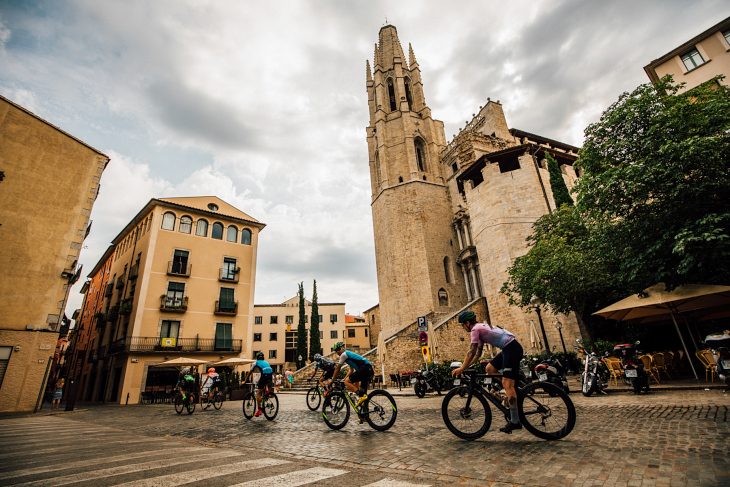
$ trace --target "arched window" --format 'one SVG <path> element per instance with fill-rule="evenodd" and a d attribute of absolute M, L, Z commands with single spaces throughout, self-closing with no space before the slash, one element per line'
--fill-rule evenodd
<path fill-rule="evenodd" d="M 382 183 L 382 177 L 379 158 L 379 153 L 376 148 L 375 156 L 376 174 L 377 178 L 376 183 L 376 187 L 379 188 Z"/>
<path fill-rule="evenodd" d="M 422 139 L 416 138 L 414 142 L 418 169 L 420 171 L 425 173 L 427 166 L 425 145 Z"/>
<path fill-rule="evenodd" d="M 251 232 L 249 229 L 245 228 L 241 230 L 241 243 L 245 245 L 251 245 Z"/>
<path fill-rule="evenodd" d="M 446 284 L 451 283 L 451 269 L 450 260 L 448 256 L 444 258 L 443 262 L 444 268 Z"/>
<path fill-rule="evenodd" d="M 199 236 L 207 237 L 208 226 L 208 222 L 204 219 L 200 219 L 197 223 L 196 228 L 196 235 Z"/>
<path fill-rule="evenodd" d="M 182 233 L 190 234 L 192 230 L 192 218 L 186 215 L 187 216 L 182 216 L 180 219 L 179 228 L 179 232 Z"/>
<path fill-rule="evenodd" d="M 449 304 L 448 293 L 442 288 L 438 291 L 439 306 L 448 306 Z"/>
<path fill-rule="evenodd" d="M 237 227 L 233 226 L 229 226 L 227 230 L 226 240 L 230 242 L 237 242 L 238 236 L 238 232 Z"/>
<path fill-rule="evenodd" d="M 387 79 L 388 94 L 389 98 L 390 108 L 391 111 L 395 111 L 397 108 L 396 104 L 395 91 L 393 82 L 392 78 Z"/>
<path fill-rule="evenodd" d="M 223 238 L 223 228 L 224 228 L 222 224 L 218 222 L 214 222 L 216 223 L 213 223 L 212 228 L 211 238 L 222 240 Z"/>
<path fill-rule="evenodd" d="M 170 230 L 174 230 L 174 229 L 176 218 L 175 214 L 171 212 L 167 212 L 163 214 L 162 223 L 162 229 Z"/>
<path fill-rule="evenodd" d="M 409 78 L 405 78 L 404 83 L 405 81 L 405 93 L 409 111 L 412 110 L 412 102 L 411 87 Z"/>

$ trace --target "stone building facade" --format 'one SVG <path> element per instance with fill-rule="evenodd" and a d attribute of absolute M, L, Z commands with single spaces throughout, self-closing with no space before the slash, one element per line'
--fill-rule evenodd
<path fill-rule="evenodd" d="M 394 25 L 385 25 L 380 31 L 372 68 L 366 63 L 370 125 L 366 128 L 372 191 L 372 208 L 380 303 L 363 314 L 367 320 L 377 321 L 386 338 L 400 337 L 404 330 L 409 330 L 419 316 L 429 316 L 435 325 L 444 353 L 450 349 L 442 344 L 454 338 L 443 334 L 455 312 L 474 303 L 484 303 L 479 317 L 512 331 L 529 350 L 530 339 L 540 327 L 536 312 L 509 306 L 507 298 L 499 292 L 507 277 L 507 268 L 528 250 L 526 240 L 537 218 L 555 210 L 545 156 L 548 152 L 557 160 L 568 188 L 572 188 L 578 176 L 573 168 L 579 148 L 564 143 L 509 127 L 500 103 L 489 99 L 451 141 L 447 143 L 442 122 L 434 119 L 425 101 L 420 69 L 411 46 L 407 63 Z M 550 346 L 560 343 L 554 316 L 548 311 L 541 314 Z M 567 338 L 581 337 L 575 318 L 559 315 Z M 420 350 L 417 344 L 410 344 L 412 360 L 420 361 Z M 456 356 L 441 357 L 446 361 L 464 355 L 460 339 Z M 397 344 L 389 339 L 388 351 Z"/>

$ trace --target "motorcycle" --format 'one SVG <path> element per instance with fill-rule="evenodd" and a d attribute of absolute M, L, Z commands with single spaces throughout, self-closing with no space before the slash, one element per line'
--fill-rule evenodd
<path fill-rule="evenodd" d="M 550 354 L 543 362 L 537 365 L 534 369 L 540 382 L 546 382 L 551 383 L 562 389 L 567 393 L 570 392 L 567 378 L 565 373 L 565 369 L 555 355 Z"/>
<path fill-rule="evenodd" d="M 604 389 L 608 387 L 608 383 L 610 378 L 609 372 L 602 359 L 598 358 L 595 352 L 588 352 L 583 346 L 580 340 L 577 339 L 578 346 L 574 346 L 575 349 L 584 354 L 584 370 L 582 374 L 582 389 L 581 391 L 584 396 L 589 397 L 595 392 L 606 394 Z"/>
<path fill-rule="evenodd" d="M 414 392 L 419 398 L 423 398 L 427 392 L 436 391 L 441 396 L 441 387 L 433 371 L 425 370 L 418 370 L 416 376 L 411 379 L 411 382 L 414 386 Z"/>
<path fill-rule="evenodd" d="M 727 386 L 730 387 L 730 350 L 727 349 L 730 347 L 730 331 L 726 330 L 722 333 L 709 334 L 705 339 L 705 343 L 711 350 L 719 379 L 724 381 Z M 729 388 L 723 392 L 728 392 Z"/>
<path fill-rule="evenodd" d="M 531 383 L 532 381 L 537 380 L 537 376 L 534 370 L 534 365 L 537 359 L 529 357 L 528 355 L 524 355 L 520 362 L 520 376 L 525 384 Z"/>
<path fill-rule="evenodd" d="M 639 394 L 642 390 L 646 393 L 650 392 L 648 377 L 643 363 L 638 357 L 636 347 L 641 343 L 637 341 L 633 344 L 623 344 L 614 346 L 614 355 L 621 359 L 624 369 L 626 382 L 632 387 L 634 394 Z"/>

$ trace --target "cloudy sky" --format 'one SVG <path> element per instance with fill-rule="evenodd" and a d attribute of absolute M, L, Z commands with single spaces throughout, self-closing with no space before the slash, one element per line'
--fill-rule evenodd
<path fill-rule="evenodd" d="M 368 122 L 365 61 L 372 58 L 379 30 L 387 21 L 396 26 L 404 50 L 411 43 L 422 71 L 426 100 L 435 118 L 445 122 L 447 141 L 490 97 L 502 102 L 509 126 L 581 146 L 585 127 L 622 94 L 647 81 L 643 66 L 730 15 L 728 1 L 645 0 L 641 1 L 397 1 L 102 0 L 0 0 L 0 93 L 111 157 L 92 216 L 94 223 L 80 260 L 89 272 L 121 228 L 152 197 L 216 195 L 268 225 L 260 235 L 255 303 L 280 303 L 296 294 L 298 282 L 304 281 L 308 298 L 315 278 L 320 302 L 346 302 L 347 313 L 357 314 L 378 303 L 365 129 Z M 72 291 L 66 314 L 81 306 L 80 282 Z"/>

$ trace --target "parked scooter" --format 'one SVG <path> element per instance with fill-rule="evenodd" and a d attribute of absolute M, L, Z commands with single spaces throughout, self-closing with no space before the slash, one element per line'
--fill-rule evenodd
<path fill-rule="evenodd" d="M 534 369 L 540 382 L 546 382 L 551 383 L 563 389 L 566 393 L 570 392 L 567 378 L 565 373 L 565 369 L 560 361 L 551 353 L 543 362 L 537 365 Z"/>
<path fill-rule="evenodd" d="M 527 384 L 538 379 L 534 369 L 537 363 L 537 359 L 533 357 L 529 357 L 528 355 L 524 355 L 520 362 L 520 376 L 523 381 Z"/>
<path fill-rule="evenodd" d="M 730 387 L 730 350 L 728 349 L 730 346 L 730 331 L 726 330 L 724 332 L 720 333 L 711 334 L 706 337 L 705 342 L 712 352 L 716 367 L 717 372 L 719 379 L 724 381 L 727 386 Z M 730 389 L 726 389 L 724 392 L 730 391 Z"/>
<path fill-rule="evenodd" d="M 425 370 L 418 370 L 417 375 L 411 379 L 411 382 L 414 386 L 414 392 L 419 398 L 423 398 L 427 392 L 436 391 L 441 396 L 441 387 L 433 371 Z"/>
<path fill-rule="evenodd" d="M 637 341 L 633 344 L 623 344 L 614 346 L 614 355 L 621 359 L 625 372 L 625 377 L 628 384 L 632 386 L 634 394 L 638 394 L 642 391 L 649 393 L 649 386 L 648 377 L 643 363 L 638 357 L 636 347 L 641 343 Z"/>
<path fill-rule="evenodd" d="M 595 391 L 603 394 L 607 393 L 603 390 L 608 387 L 608 382 L 610 378 L 608 370 L 604 363 L 602 358 L 598 358 L 595 352 L 588 352 L 583 346 L 580 340 L 577 339 L 578 346 L 574 346 L 574 348 L 585 355 L 584 362 L 584 370 L 582 374 L 582 394 L 589 398 Z"/>

